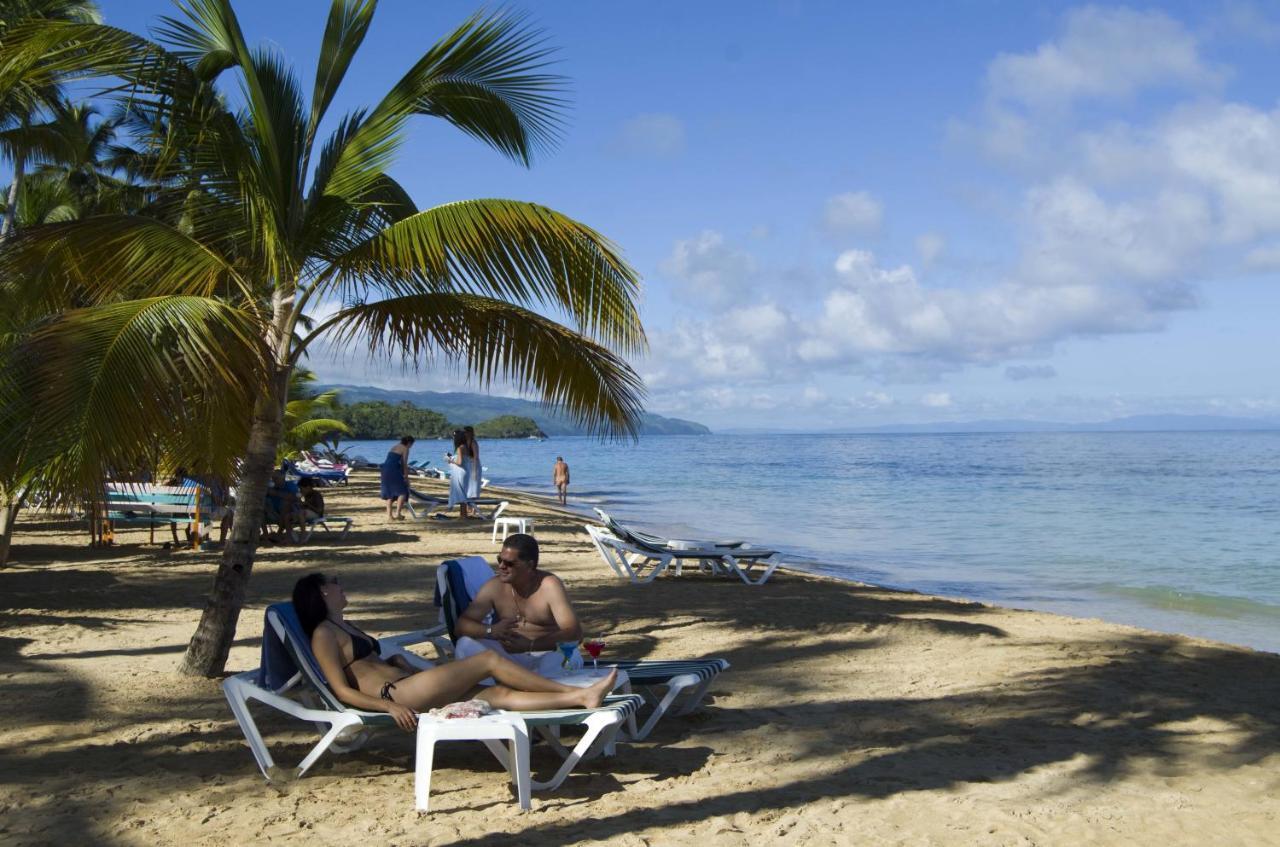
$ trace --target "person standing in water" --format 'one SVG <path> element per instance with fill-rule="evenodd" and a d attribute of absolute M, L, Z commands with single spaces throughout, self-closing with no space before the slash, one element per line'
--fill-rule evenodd
<path fill-rule="evenodd" d="M 386 501 L 386 513 L 388 520 L 403 520 L 403 510 L 409 495 L 409 483 L 408 464 L 410 450 L 415 441 L 414 437 L 406 435 L 395 445 L 389 451 L 380 469 L 380 499 Z"/>
<path fill-rule="evenodd" d="M 567 497 L 567 490 L 570 480 L 570 472 L 569 467 L 562 456 L 558 456 L 553 467 L 553 482 L 558 492 L 559 499 L 561 506 L 566 505 Z"/>

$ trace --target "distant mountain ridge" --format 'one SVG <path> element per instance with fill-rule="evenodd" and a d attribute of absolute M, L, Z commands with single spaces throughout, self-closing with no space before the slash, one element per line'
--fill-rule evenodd
<path fill-rule="evenodd" d="M 1072 423 L 1018 420 L 985 420 L 966 422 L 942 422 L 915 424 L 890 424 L 866 427 L 843 427 L 838 429 L 810 430 L 816 434 L 911 434 L 1061 432 L 1183 432 L 1206 431 L 1280 431 L 1280 418 L 1243 418 L 1207 415 L 1139 415 L 1098 422 Z M 785 430 L 736 428 L 723 431 L 727 433 L 779 433 Z"/>
<path fill-rule="evenodd" d="M 381 401 L 396 403 L 407 401 L 418 407 L 438 412 L 453 421 L 476 423 L 505 415 L 533 418 L 543 432 L 550 436 L 586 435 L 587 431 L 569 418 L 549 411 L 542 405 L 533 401 L 471 393 L 398 390 L 339 384 L 316 385 L 317 390 L 339 390 L 341 402 Z M 710 435 L 710 429 L 700 423 L 643 412 L 639 430 L 641 435 Z"/>

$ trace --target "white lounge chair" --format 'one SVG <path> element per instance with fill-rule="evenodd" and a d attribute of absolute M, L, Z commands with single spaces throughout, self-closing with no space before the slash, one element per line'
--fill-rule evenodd
<path fill-rule="evenodd" d="M 305 524 L 300 531 L 295 531 L 295 538 L 304 543 L 310 540 L 315 531 L 316 527 L 323 527 L 326 533 L 333 531 L 329 524 L 341 524 L 341 528 L 338 532 L 338 539 L 347 538 L 353 524 L 353 519 L 345 517 L 324 515 L 304 520 Z"/>
<path fill-rule="evenodd" d="M 713 679 L 730 666 L 728 661 L 720 658 L 684 660 L 644 660 L 624 659 L 606 662 L 626 672 L 629 678 L 625 690 L 638 689 L 653 710 L 641 726 L 635 715 L 629 722 L 627 733 L 636 741 L 647 737 L 659 721 L 667 714 L 679 715 L 691 713 L 700 706 Z M 443 562 L 436 569 L 435 603 L 440 609 L 440 622 L 448 634 L 433 634 L 431 641 L 441 656 L 452 655 L 457 621 L 481 586 L 493 577 L 493 570 L 483 557 L 473 556 Z"/>
<path fill-rule="evenodd" d="M 780 553 L 770 550 L 759 550 L 747 547 L 660 547 L 620 538 L 602 527 L 586 525 L 586 529 L 600 555 L 617 575 L 636 584 L 650 583 L 670 567 L 677 576 L 682 574 L 684 563 L 688 561 L 697 562 L 700 571 L 715 574 L 725 573 L 740 578 L 745 585 L 758 586 L 766 582 L 781 562 Z M 752 569 L 759 564 L 764 569 L 753 578 Z"/>
<path fill-rule="evenodd" d="M 222 682 L 224 693 L 264 777 L 270 780 L 281 777 L 249 709 L 250 702 L 257 701 L 301 720 L 327 727 L 319 741 L 290 774 L 302 777 L 327 749 L 344 752 L 360 747 L 371 728 L 396 726 L 390 714 L 354 709 L 339 701 L 325 680 L 290 602 L 268 606 L 264 627 L 261 668 L 231 676 Z M 523 722 L 524 727 L 537 729 L 566 760 L 552 778 L 544 783 L 529 780 L 527 759 L 521 763 L 519 749 L 508 752 L 490 737 L 480 738 L 515 778 L 523 768 L 523 777 L 534 790 L 557 788 L 577 763 L 600 752 L 611 754 L 618 729 L 632 720 L 643 699 L 637 695 L 611 695 L 598 709 L 533 712 L 502 711 L 498 713 Z M 404 649 L 407 645 L 429 641 L 432 635 L 445 631 L 442 626 L 379 640 L 383 658 L 401 655 L 415 667 L 430 668 L 432 663 Z M 571 751 L 559 743 L 558 729 L 565 726 L 582 726 L 586 732 Z"/>

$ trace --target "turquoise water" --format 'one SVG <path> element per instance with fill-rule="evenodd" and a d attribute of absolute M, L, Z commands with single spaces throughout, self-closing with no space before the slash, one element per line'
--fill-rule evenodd
<path fill-rule="evenodd" d="M 572 469 L 571 505 L 608 507 L 622 519 L 675 536 L 739 537 L 797 554 L 804 568 L 877 584 L 1116 621 L 1164 631 L 1199 635 L 1280 653 L 1280 432 L 1246 433 L 1078 433 L 903 435 L 798 435 L 650 437 L 637 444 L 608 444 L 585 438 L 482 442 L 482 457 L 492 483 L 550 494 L 554 457 L 564 455 Z M 392 442 L 351 442 L 349 452 L 379 462 Z M 444 442 L 419 442 L 413 456 L 439 464 Z"/>

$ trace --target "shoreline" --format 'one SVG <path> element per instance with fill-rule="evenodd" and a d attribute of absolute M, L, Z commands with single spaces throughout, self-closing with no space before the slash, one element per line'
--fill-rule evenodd
<path fill-rule="evenodd" d="M 327 756 L 301 781 L 276 790 L 260 777 L 216 682 L 181 677 L 174 670 L 195 625 L 218 555 L 144 548 L 146 531 L 132 531 L 118 548 L 91 552 L 68 525 L 26 514 L 15 542 L 15 565 L 0 572 L 0 670 L 12 695 L 0 702 L 0 763 L 11 777 L 0 791 L 7 842 L 32 845 L 73 838 L 109 845 L 263 843 L 304 837 L 313 844 L 747 843 L 1130 844 L 1210 843 L 1226 834 L 1234 844 L 1275 844 L 1280 803 L 1280 656 L 1102 622 L 892 590 L 781 567 L 763 587 L 693 573 L 632 587 L 608 571 L 571 515 L 504 488 L 514 512 L 535 518 L 546 567 L 564 578 L 588 637 L 604 635 L 607 658 L 722 656 L 732 665 L 712 686 L 707 707 L 691 716 L 667 718 L 645 742 L 621 742 L 617 757 L 586 763 L 556 792 L 536 793 L 531 813 L 519 814 L 500 770 L 479 744 L 451 744 L 438 750 L 430 815 L 412 811 L 412 738 L 396 731 L 380 732 L 359 752 Z M 407 631 L 434 621 L 431 565 L 456 555 L 494 555 L 486 521 L 384 522 L 373 481 L 356 477 L 348 489 L 326 489 L 331 511 L 357 520 L 350 538 L 261 550 L 227 671 L 256 668 L 264 605 L 282 598 L 300 574 L 340 571 L 352 597 L 351 617 L 376 636 Z M 279 762 L 297 761 L 313 735 L 300 723 L 266 717 L 262 723 Z M 556 757 L 534 750 L 534 774 L 548 774 Z"/>
<path fill-rule="evenodd" d="M 1154 634 L 1191 638 L 1230 647 L 1271 655 L 1280 656 L 1280 649 L 1269 649 L 1210 636 L 1156 627 L 1093 614 L 1085 614 L 1062 610 L 1060 601 L 1057 608 L 1051 608 L 1048 601 L 1044 607 L 1018 605 L 987 597 L 934 591 L 909 585 L 868 581 L 838 572 L 845 569 L 853 570 L 855 565 L 836 562 L 826 562 L 801 554 L 796 554 L 790 562 L 785 561 L 777 569 L 883 590 L 937 597 L 962 602 L 973 602 L 997 608 L 1053 614 L 1111 625 L 1125 627 Z M 492 491 L 501 492 L 512 497 L 532 500 L 549 511 L 558 512 L 564 516 L 599 524 L 598 518 L 590 512 L 591 506 L 586 506 L 586 511 L 579 512 L 570 507 L 560 507 L 554 497 L 535 492 L 506 487 L 491 487 Z M 717 535 L 712 528 L 700 529 L 697 537 L 712 537 Z M 1222 616 L 1188 612 L 1201 615 L 1211 620 L 1217 620 Z M 1145 606 L 1150 611 L 1161 611 L 1164 606 Z M 1221 595 L 1217 595 L 1223 602 L 1236 599 Z M 772 549 L 776 549 L 766 540 L 761 544 Z M 1078 602 L 1087 602 L 1083 597 Z"/>

